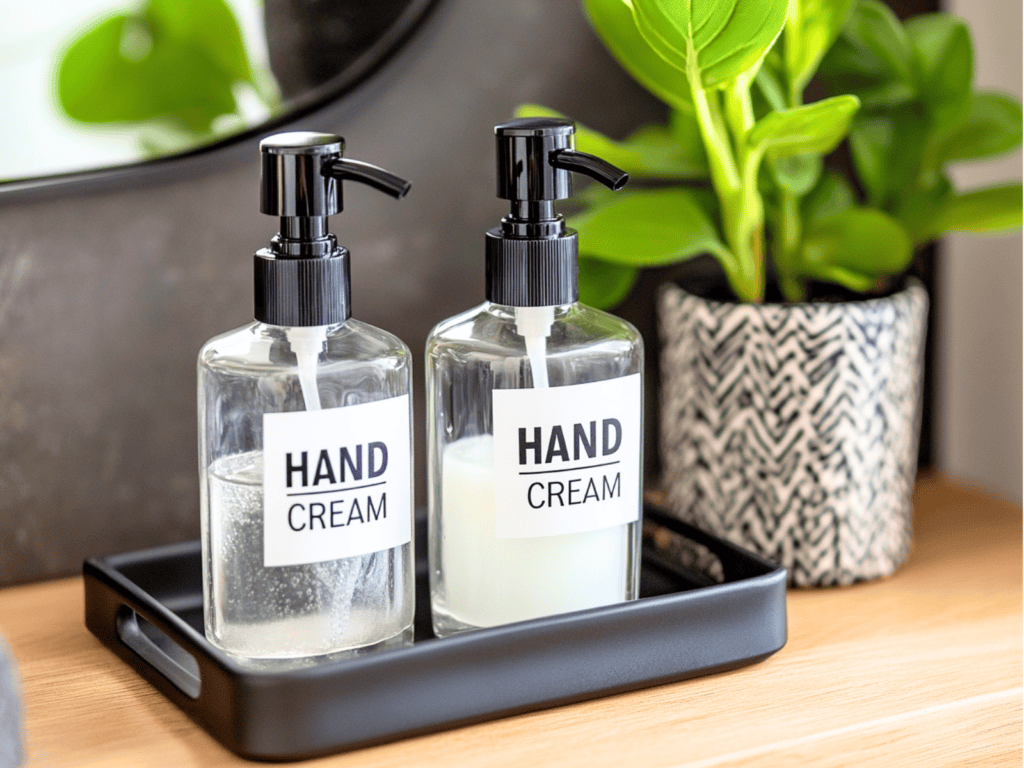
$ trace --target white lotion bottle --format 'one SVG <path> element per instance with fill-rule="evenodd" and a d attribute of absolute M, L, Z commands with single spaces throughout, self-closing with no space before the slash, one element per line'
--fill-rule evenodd
<path fill-rule="evenodd" d="M 408 183 L 379 168 L 342 157 L 344 141 L 335 135 L 300 132 L 274 135 L 261 142 L 262 172 L 261 211 L 281 218 L 280 233 L 254 256 L 255 322 L 207 341 L 198 359 L 199 455 L 205 630 L 208 640 L 248 668 L 278 671 L 411 642 L 415 592 L 412 537 L 411 364 L 409 348 L 395 336 L 350 317 L 349 254 L 327 230 L 327 217 L 341 209 L 341 180 L 361 181 L 399 198 L 408 191 Z"/>
<path fill-rule="evenodd" d="M 428 337 L 426 353 L 430 582 L 433 628 L 438 636 L 622 602 L 638 597 L 642 495 L 642 338 L 628 322 L 578 303 L 578 237 L 553 210 L 553 201 L 570 197 L 570 171 L 584 173 L 617 190 L 629 176 L 604 161 L 573 149 L 574 124 L 568 120 L 523 119 L 497 125 L 498 197 L 511 201 L 511 213 L 486 235 L 487 302 L 439 324 Z"/>

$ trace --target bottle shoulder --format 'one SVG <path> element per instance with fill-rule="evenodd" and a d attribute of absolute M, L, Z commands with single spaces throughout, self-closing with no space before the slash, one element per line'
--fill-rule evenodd
<path fill-rule="evenodd" d="M 486 302 L 441 322 L 431 331 L 427 341 L 427 356 L 455 347 L 463 351 L 478 350 L 490 355 L 522 356 L 525 352 L 525 340 L 518 332 L 515 309 Z M 556 308 L 547 341 L 549 354 L 562 354 L 574 351 L 583 352 L 598 346 L 610 351 L 626 348 L 642 348 L 642 337 L 635 327 L 619 317 L 583 304 L 576 304 Z"/>
<path fill-rule="evenodd" d="M 481 320 L 486 321 L 485 315 L 487 311 L 488 303 L 483 303 L 443 320 L 433 327 L 426 338 L 428 346 L 435 340 L 453 338 L 463 338 L 472 332 L 472 328 Z"/>
<path fill-rule="evenodd" d="M 339 326 L 337 331 L 329 335 L 329 345 L 335 345 L 337 353 L 344 355 L 348 351 L 365 355 L 383 357 L 408 358 L 411 354 L 408 345 L 397 336 L 385 330 L 362 321 L 351 318 Z"/>
<path fill-rule="evenodd" d="M 599 335 L 642 344 L 642 336 L 636 327 L 622 318 L 608 312 L 587 305 L 579 304 L 580 312 L 578 318 L 578 323 L 586 325 Z"/>
<path fill-rule="evenodd" d="M 254 344 L 258 344 L 261 337 L 256 329 L 261 323 L 254 322 L 222 333 L 207 340 L 201 348 L 199 354 L 199 363 L 223 356 L 245 354 Z"/>
<path fill-rule="evenodd" d="M 369 324 L 351 318 L 342 323 L 323 327 L 292 329 L 255 322 L 211 338 L 200 350 L 198 362 L 199 367 L 247 369 L 266 371 L 294 368 L 297 364 L 295 331 L 301 332 L 319 342 L 318 368 L 339 364 L 383 365 L 387 367 L 407 367 L 411 365 L 411 354 L 407 345 L 395 335 Z"/>

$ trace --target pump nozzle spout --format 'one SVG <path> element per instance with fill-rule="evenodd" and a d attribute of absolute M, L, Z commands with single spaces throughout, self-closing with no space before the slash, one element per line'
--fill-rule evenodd
<path fill-rule="evenodd" d="M 552 166 L 562 170 L 580 173 L 596 180 L 615 192 L 619 190 L 629 181 L 629 174 L 608 162 L 598 157 L 572 149 L 558 149 L 551 152 L 549 156 L 549 161 Z"/>
<path fill-rule="evenodd" d="M 403 198 L 411 188 L 411 183 L 381 168 L 365 162 L 353 160 L 346 158 L 337 158 L 326 163 L 322 170 L 323 175 L 334 179 L 358 181 L 398 199 Z"/>

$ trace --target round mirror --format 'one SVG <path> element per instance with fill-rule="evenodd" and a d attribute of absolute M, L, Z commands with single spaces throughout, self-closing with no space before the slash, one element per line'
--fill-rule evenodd
<path fill-rule="evenodd" d="M 344 94 L 378 68 L 408 37 L 437 0 L 100 0 L 35 0 L 31 3 L 6 4 L 0 40 L 0 91 L 8 107 L 0 128 L 0 189 L 62 181 L 99 169 L 111 169 L 200 152 L 273 128 Z"/>

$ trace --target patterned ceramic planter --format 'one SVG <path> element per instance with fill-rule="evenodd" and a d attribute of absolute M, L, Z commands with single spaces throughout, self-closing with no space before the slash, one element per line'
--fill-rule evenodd
<path fill-rule="evenodd" d="M 921 284 L 913 283 L 903 291 L 884 298 L 842 303 L 813 303 L 789 305 L 719 303 L 694 296 L 671 284 L 663 287 L 659 300 L 662 359 L 661 446 L 666 488 L 672 509 L 682 518 L 787 566 L 793 586 L 843 585 L 891 574 L 907 558 L 911 537 L 911 495 L 916 471 L 927 295 Z"/>

